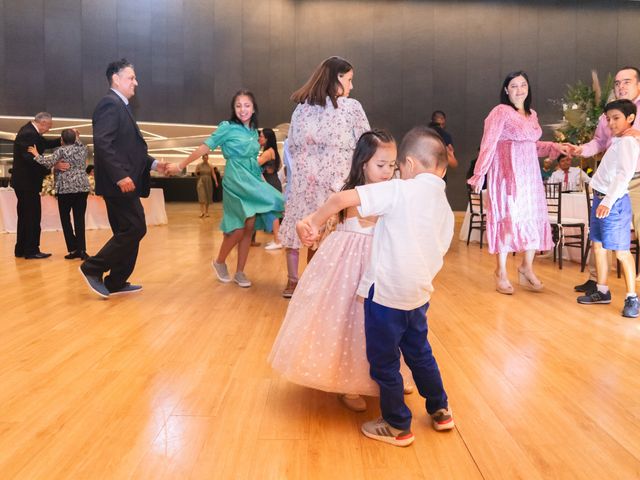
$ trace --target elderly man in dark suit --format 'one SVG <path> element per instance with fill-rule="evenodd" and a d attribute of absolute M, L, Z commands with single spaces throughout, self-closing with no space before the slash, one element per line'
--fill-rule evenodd
<path fill-rule="evenodd" d="M 16 257 L 23 257 L 27 259 L 40 259 L 50 257 L 51 253 L 44 253 L 39 250 L 41 227 L 40 229 L 41 213 L 40 193 L 44 177 L 48 174 L 49 170 L 36 162 L 33 155 L 28 152 L 28 148 L 35 145 L 40 155 L 47 149 L 60 146 L 60 138 L 53 140 L 44 139 L 43 134 L 49 131 L 52 125 L 52 115 L 46 112 L 39 112 L 33 120 L 21 127 L 14 141 L 11 183 L 17 198 L 17 235 L 14 253 Z"/>
<path fill-rule="evenodd" d="M 145 216 L 140 197 L 148 197 L 150 190 L 150 170 L 158 168 L 163 171 L 165 164 L 160 164 L 148 155 L 146 143 L 134 119 L 129 102 L 134 95 L 138 84 L 133 66 L 125 58 L 109 64 L 106 73 L 111 89 L 99 102 L 95 109 L 92 120 L 93 126 L 95 181 L 96 194 L 104 196 L 113 236 L 96 255 L 88 258 L 82 263 L 80 270 L 91 289 L 105 299 L 110 295 L 137 292 L 143 288 L 139 285 L 132 285 L 127 281 L 135 266 L 140 242 L 146 232 Z M 103 280 L 103 274 L 109 273 Z"/>

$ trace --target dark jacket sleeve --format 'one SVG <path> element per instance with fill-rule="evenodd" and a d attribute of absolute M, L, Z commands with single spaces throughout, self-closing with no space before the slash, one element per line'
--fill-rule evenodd
<path fill-rule="evenodd" d="M 129 175 L 129 166 L 124 162 L 124 158 L 118 155 L 116 144 L 119 127 L 119 116 L 118 106 L 112 101 L 103 101 L 97 107 L 94 113 L 93 128 L 94 149 L 96 157 L 100 157 L 100 166 L 103 171 L 109 178 L 112 183 L 115 184 Z"/>

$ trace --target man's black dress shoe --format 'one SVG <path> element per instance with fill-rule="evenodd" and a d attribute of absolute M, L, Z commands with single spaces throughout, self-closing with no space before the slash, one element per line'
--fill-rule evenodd
<path fill-rule="evenodd" d="M 79 258 L 83 260 L 87 259 L 89 257 L 86 253 L 85 251 L 80 251 L 76 250 L 64 256 L 65 259 L 74 259 Z"/>
<path fill-rule="evenodd" d="M 42 259 L 50 257 L 51 255 L 50 253 L 38 252 L 38 253 L 30 255 L 25 255 L 24 259 Z"/>

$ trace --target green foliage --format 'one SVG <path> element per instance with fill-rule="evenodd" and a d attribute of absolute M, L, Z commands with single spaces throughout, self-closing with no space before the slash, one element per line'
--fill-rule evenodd
<path fill-rule="evenodd" d="M 579 81 L 575 84 L 567 86 L 567 92 L 560 101 L 553 102 L 562 105 L 564 117 L 561 124 L 555 131 L 556 141 L 571 143 L 576 145 L 586 143 L 592 139 L 600 116 L 602 113 L 613 88 L 613 76 L 609 74 L 602 89 L 601 99 L 596 100 L 596 81 L 593 87 Z"/>

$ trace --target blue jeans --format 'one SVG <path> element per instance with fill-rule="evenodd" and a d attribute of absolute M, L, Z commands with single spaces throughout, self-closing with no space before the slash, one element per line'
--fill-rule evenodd
<path fill-rule="evenodd" d="M 367 355 L 370 365 L 370 375 L 380 388 L 380 404 L 382 416 L 391 426 L 403 430 L 410 429 L 412 415 L 404 400 L 404 387 L 400 369 L 400 350 L 411 371 L 420 395 L 426 398 L 426 410 L 430 415 L 440 409 L 448 407 L 448 401 L 438 366 L 427 338 L 428 329 L 426 318 L 428 303 L 418 308 L 408 311 L 395 309 L 378 304 L 373 301 L 374 286 L 371 286 L 368 298 L 364 300 L 366 347 Z"/>

